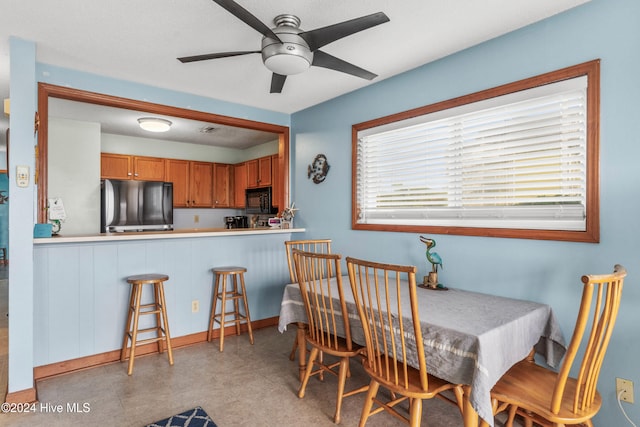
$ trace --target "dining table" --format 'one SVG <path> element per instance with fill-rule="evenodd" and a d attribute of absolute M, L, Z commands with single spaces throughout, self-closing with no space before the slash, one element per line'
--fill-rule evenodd
<path fill-rule="evenodd" d="M 550 306 L 546 304 L 454 288 L 435 289 L 419 286 L 417 291 L 420 322 L 424 345 L 428 373 L 452 383 L 464 385 L 463 421 L 465 427 L 477 427 L 480 418 L 493 427 L 494 421 L 490 392 L 493 386 L 503 374 L 518 362 L 537 353 L 542 360 L 552 367 L 558 366 L 566 350 L 564 335 Z M 278 329 L 283 333 L 291 323 L 297 325 L 298 359 L 300 374 L 304 372 L 306 365 L 305 326 L 307 319 L 299 284 L 293 283 L 285 286 L 282 299 Z M 342 276 L 342 282 L 353 341 L 364 346 L 362 327 L 347 276 Z M 337 288 L 335 277 L 331 285 Z"/>

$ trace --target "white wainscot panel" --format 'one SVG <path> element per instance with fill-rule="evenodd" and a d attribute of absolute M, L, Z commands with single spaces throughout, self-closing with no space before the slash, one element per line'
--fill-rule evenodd
<path fill-rule="evenodd" d="M 251 317 L 254 321 L 278 316 L 283 288 L 289 280 L 283 241 L 291 239 L 290 233 L 275 234 L 167 239 L 51 244 L 36 245 L 34 266 L 35 282 L 35 365 L 40 366 L 120 349 L 122 344 L 130 287 L 126 280 L 127 276 L 146 273 L 162 273 L 170 276 L 165 286 L 170 331 L 173 338 L 204 332 L 208 326 L 213 288 L 211 268 L 224 265 L 239 265 L 248 268 L 245 277 Z M 191 309 L 193 300 L 199 300 L 200 311 L 193 314 Z M 152 290 L 148 285 L 142 298 L 149 298 Z M 144 322 L 151 322 L 151 315 Z"/>

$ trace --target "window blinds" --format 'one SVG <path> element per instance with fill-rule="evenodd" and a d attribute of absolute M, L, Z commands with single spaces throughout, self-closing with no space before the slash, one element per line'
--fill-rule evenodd
<path fill-rule="evenodd" d="M 359 224 L 437 225 L 471 227 L 548 229 L 555 230 L 586 230 L 586 99 L 587 77 L 583 76 L 401 121 L 364 130 L 358 133 L 356 187 Z"/>

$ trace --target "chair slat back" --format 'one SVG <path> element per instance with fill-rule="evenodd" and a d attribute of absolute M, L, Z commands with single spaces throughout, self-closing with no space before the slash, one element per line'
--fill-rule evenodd
<path fill-rule="evenodd" d="M 347 257 L 346 259 L 351 287 L 363 328 L 366 345 L 366 363 L 372 373 L 381 381 L 401 389 L 408 389 L 410 384 L 408 371 L 410 366 L 420 370 L 420 385 L 424 391 L 428 390 L 428 378 L 418 309 L 416 289 L 416 267 L 378 263 Z"/>
<path fill-rule="evenodd" d="M 582 277 L 583 287 L 583 293 L 578 315 L 572 338 L 559 373 L 553 393 L 551 411 L 556 414 L 560 409 L 569 373 L 574 362 L 579 348 L 586 341 L 585 353 L 581 362 L 577 380 L 578 385 L 573 398 L 573 409 L 574 413 L 587 409 L 593 404 L 596 394 L 596 387 L 601 368 L 618 313 L 626 270 L 620 265 L 615 265 L 613 274 L 601 275 L 586 275 Z"/>
<path fill-rule="evenodd" d="M 292 252 L 296 273 L 307 315 L 308 337 L 318 346 L 339 351 L 338 337 L 344 337 L 349 351 L 352 347 L 351 333 L 344 295 L 340 265 L 341 255 L 333 254 L 306 252 L 293 248 Z M 337 297 L 337 303 L 333 300 Z"/>
<path fill-rule="evenodd" d="M 328 254 L 331 253 L 331 239 L 311 239 L 307 240 L 284 241 L 290 278 L 290 283 L 296 283 L 296 273 L 293 261 L 292 252 L 293 249 L 297 249 L 305 252 L 322 253 Z"/>

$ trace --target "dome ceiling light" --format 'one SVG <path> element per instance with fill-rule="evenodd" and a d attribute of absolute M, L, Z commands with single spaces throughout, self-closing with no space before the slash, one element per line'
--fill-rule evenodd
<path fill-rule="evenodd" d="M 144 117 L 138 119 L 139 126 L 144 130 L 152 132 L 167 132 L 171 128 L 172 122 L 168 120 L 158 118 L 148 117 Z"/>

